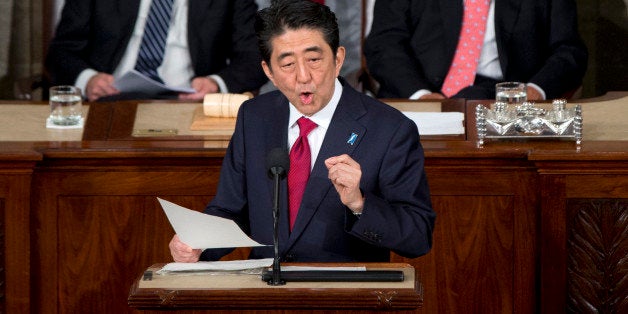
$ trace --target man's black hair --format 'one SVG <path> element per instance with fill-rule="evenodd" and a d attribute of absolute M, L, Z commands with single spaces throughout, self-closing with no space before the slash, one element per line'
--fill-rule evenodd
<path fill-rule="evenodd" d="M 339 46 L 339 29 L 335 15 L 327 6 L 319 4 L 309 0 L 273 0 L 270 6 L 258 12 L 256 16 L 255 24 L 255 30 L 257 35 L 260 52 L 263 60 L 269 65 L 272 52 L 272 39 L 283 34 L 288 30 L 309 29 L 321 31 L 325 40 L 330 47 L 335 56 Z"/>

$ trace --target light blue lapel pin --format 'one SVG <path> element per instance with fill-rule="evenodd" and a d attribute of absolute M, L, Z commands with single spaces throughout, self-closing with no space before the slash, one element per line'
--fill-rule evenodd
<path fill-rule="evenodd" d="M 358 136 L 357 134 L 352 132 L 347 142 L 348 144 L 353 145 L 355 142 Z"/>

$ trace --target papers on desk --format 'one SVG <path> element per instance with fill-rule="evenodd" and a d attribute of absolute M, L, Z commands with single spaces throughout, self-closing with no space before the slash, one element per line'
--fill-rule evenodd
<path fill-rule="evenodd" d="M 196 249 L 219 248 L 244 247 L 264 246 L 264 245 L 250 239 L 239 227 L 234 221 L 227 219 L 206 214 L 192 210 L 183 207 L 159 198 L 158 199 L 171 224 L 181 241 Z"/>
<path fill-rule="evenodd" d="M 464 134 L 465 131 L 463 123 L 464 119 L 464 114 L 461 112 L 415 112 L 403 111 L 402 113 L 415 122 L 418 127 L 420 135 L 449 135 Z"/>
<path fill-rule="evenodd" d="M 273 264 L 273 258 L 268 258 L 264 259 L 239 260 L 227 261 L 200 262 L 192 263 L 168 263 L 156 273 L 161 274 L 183 272 L 201 272 L 224 271 L 241 271 L 268 268 Z"/>
<path fill-rule="evenodd" d="M 228 261 L 217 261 L 207 262 L 185 263 L 169 263 L 156 272 L 162 275 L 168 274 L 185 273 L 227 272 L 237 272 L 250 273 L 263 270 L 272 266 L 273 262 L 273 258 L 267 258 L 263 259 L 238 260 Z M 366 271 L 366 266 L 284 266 L 280 268 L 282 272 L 287 271 Z"/>
<path fill-rule="evenodd" d="M 120 92 L 140 92 L 152 95 L 159 95 L 167 92 L 188 93 L 194 93 L 195 91 L 193 88 L 171 87 L 159 82 L 153 80 L 141 73 L 135 70 L 131 70 L 123 75 L 123 76 L 115 80 L 114 85 Z"/>

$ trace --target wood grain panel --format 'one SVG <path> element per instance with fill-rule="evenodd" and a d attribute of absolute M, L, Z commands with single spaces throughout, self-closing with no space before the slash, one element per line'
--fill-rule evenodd
<path fill-rule="evenodd" d="M 620 198 L 628 196 L 628 175 L 573 175 L 566 178 L 566 197 L 571 198 L 575 198 L 585 196 L 597 198 Z"/>
<path fill-rule="evenodd" d="M 8 313 L 29 312 L 31 308 L 30 275 L 30 243 L 31 239 L 30 232 L 30 195 L 31 177 L 36 161 L 40 159 L 42 155 L 30 150 L 26 150 L 22 152 L 0 152 L 0 159 L 0 301 L 0 313 Z"/>
<path fill-rule="evenodd" d="M 6 298 L 6 266 L 5 262 L 6 258 L 4 249 L 0 250 L 0 313 L 6 313 L 6 306 L 7 301 Z M 6 214 L 5 199 L 0 197 L 0 247 L 2 248 L 6 248 L 6 235 L 4 230 L 6 229 L 6 222 L 4 218 Z"/>
<path fill-rule="evenodd" d="M 59 313 L 121 313 L 130 312 L 126 302 L 129 291 L 121 287 L 131 287 L 134 278 L 144 270 L 148 264 L 158 261 L 165 262 L 171 261 L 168 244 L 174 233 L 162 209 L 154 197 L 144 196 L 58 196 L 58 211 L 58 247 L 59 301 Z M 191 206 L 204 201 L 205 197 L 166 196 L 164 197 L 184 206 Z M 93 302 L 105 296 L 109 302 Z"/>
<path fill-rule="evenodd" d="M 37 279 L 33 289 L 34 307 L 39 313 L 125 313 L 130 311 L 126 303 L 129 288 L 133 278 L 150 264 L 171 261 L 167 245 L 174 232 L 170 226 L 156 198 L 160 197 L 196 210 L 203 210 L 216 188 L 217 174 L 215 163 L 210 159 L 205 159 L 203 167 L 192 158 L 188 162 L 189 168 L 175 162 L 173 167 L 162 160 L 153 164 L 131 159 L 128 165 L 120 165 L 118 160 L 114 158 L 101 160 L 79 160 L 50 162 L 47 169 L 34 175 L 33 191 L 38 197 L 33 199 L 35 240 L 33 259 L 33 273 Z"/>
<path fill-rule="evenodd" d="M 515 255 L 514 232 L 515 216 L 513 196 L 438 196 L 432 198 L 433 206 L 437 212 L 432 251 L 425 256 L 411 260 L 395 257 L 393 261 L 411 262 L 415 267 L 425 287 L 424 308 L 425 313 L 506 313 L 513 312 L 514 290 L 513 292 Z"/>
<path fill-rule="evenodd" d="M 564 176 L 541 176 L 540 180 L 542 188 L 540 223 L 541 221 L 540 266 L 540 293 L 539 293 L 541 313 L 556 314 L 565 312 L 566 296 L 565 284 L 566 262 L 566 252 L 565 247 L 566 241 L 566 194 L 564 180 Z"/>

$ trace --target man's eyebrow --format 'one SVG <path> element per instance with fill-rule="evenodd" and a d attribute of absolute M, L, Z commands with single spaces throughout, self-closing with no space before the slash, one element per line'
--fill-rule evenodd
<path fill-rule="evenodd" d="M 321 47 L 317 46 L 311 46 L 313 47 L 309 47 L 304 50 L 307 52 L 321 52 L 324 50 Z"/>
<path fill-rule="evenodd" d="M 281 60 L 287 57 L 295 55 L 294 54 L 294 52 L 283 52 L 285 53 L 281 53 L 278 57 L 278 60 Z"/>
<path fill-rule="evenodd" d="M 321 47 L 317 46 L 310 46 L 312 47 L 307 47 L 305 50 L 305 52 L 322 52 L 323 50 Z M 291 52 L 286 52 L 282 53 L 278 56 L 278 60 L 281 60 L 287 57 L 292 56 L 295 54 L 294 52 L 290 51 Z"/>

